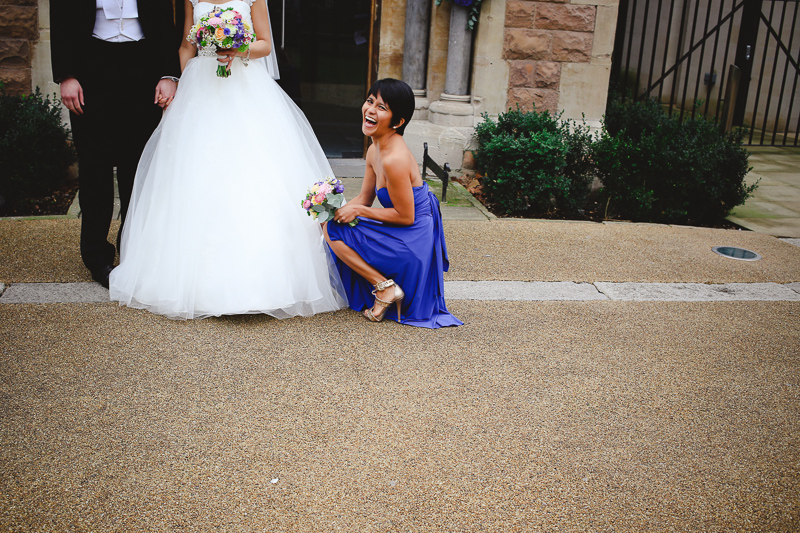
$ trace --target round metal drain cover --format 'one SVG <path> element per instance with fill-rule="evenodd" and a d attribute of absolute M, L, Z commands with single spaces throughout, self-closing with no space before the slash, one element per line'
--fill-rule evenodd
<path fill-rule="evenodd" d="M 711 249 L 716 253 L 729 258 L 747 261 L 753 261 L 760 260 L 761 256 L 757 253 L 746 249 L 728 246 L 716 246 Z"/>

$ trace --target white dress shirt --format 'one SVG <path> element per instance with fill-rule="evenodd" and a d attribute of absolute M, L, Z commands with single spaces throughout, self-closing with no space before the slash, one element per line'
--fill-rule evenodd
<path fill-rule="evenodd" d="M 96 19 L 93 33 L 93 37 L 110 42 L 125 42 L 138 41 L 144 38 L 142 29 L 138 19 L 138 9 L 136 0 L 96 0 Z"/>

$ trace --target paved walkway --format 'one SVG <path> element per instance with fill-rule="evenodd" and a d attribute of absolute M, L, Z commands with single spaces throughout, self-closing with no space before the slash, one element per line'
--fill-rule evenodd
<path fill-rule="evenodd" d="M 746 178 L 748 185 L 760 180 L 759 185 L 754 194 L 745 204 L 734 209 L 729 220 L 749 230 L 781 237 L 800 238 L 800 147 L 765 147 L 747 147 L 751 154 L 750 163 L 753 168 Z"/>
<path fill-rule="evenodd" d="M 457 182 L 452 182 L 448 190 L 448 201 L 441 205 L 447 226 L 451 250 L 466 260 L 462 263 L 481 266 L 467 270 L 457 262 L 446 278 L 445 293 L 447 299 L 525 301 L 635 300 L 646 301 L 792 301 L 800 299 L 800 280 L 793 277 L 797 269 L 789 268 L 788 277 L 783 272 L 780 283 L 769 277 L 695 278 L 689 270 L 679 275 L 646 279 L 606 273 L 575 278 L 574 267 L 566 269 L 557 268 L 550 278 L 536 279 L 553 257 L 564 256 L 558 263 L 570 265 L 570 254 L 579 254 L 585 265 L 598 249 L 621 249 L 620 240 L 628 243 L 619 259 L 636 261 L 651 254 L 674 254 L 680 267 L 706 265 L 705 273 L 726 265 L 722 270 L 758 272 L 775 259 L 770 250 L 775 244 L 771 238 L 757 239 L 755 234 L 663 225 L 553 221 L 497 220 Z M 43 284 L 34 279 L 42 272 L 34 267 L 32 274 L 22 274 L 38 262 L 17 248 L 15 262 L 6 262 L 10 284 L 0 283 L 0 303 L 77 303 L 104 302 L 108 300 L 107 291 L 90 282 L 64 282 L 59 276 Z M 499 243 L 530 242 L 529 228 L 537 228 L 539 256 L 514 253 L 535 267 L 521 277 L 516 277 L 509 263 L 518 263 L 518 258 L 509 257 L 500 265 L 490 267 L 497 257 L 508 255 L 497 249 Z M 334 174 L 341 176 L 347 190 L 353 196 L 360 188 L 364 170 L 364 160 L 332 160 Z M 712 247 L 722 245 L 744 247 L 765 257 L 758 262 L 752 263 L 721 257 L 713 253 Z M 59 234 L 45 229 L 29 236 L 9 235 L 8 242 L 32 241 L 32 254 L 40 256 L 44 234 L 51 238 Z M 682 237 L 685 247 L 693 247 L 693 254 L 660 241 L 665 239 L 688 233 L 704 236 L 702 242 Z M 650 277 L 657 264 L 660 268 L 672 262 L 665 257 L 654 257 L 645 264 Z M 458 222 L 485 223 L 492 220 L 492 230 L 473 231 L 470 226 Z M 47 257 L 56 257 L 64 250 L 62 237 L 58 236 L 56 246 Z M 556 247 L 544 253 L 542 241 L 558 239 Z M 441 196 L 441 182 L 431 178 L 430 186 Z M 786 250 L 781 250 L 779 262 L 789 261 Z M 782 239 L 786 243 L 800 245 L 800 239 Z M 480 245 L 485 254 L 469 253 Z M 694 259 L 689 263 L 682 261 L 681 254 Z M 597 257 L 598 266 L 609 258 Z M 82 270 L 78 264 L 76 270 L 79 278 Z M 77 229 L 77 221 L 73 221 L 72 230 Z"/>
<path fill-rule="evenodd" d="M 463 327 L 432 331 L 389 323 L 371 324 L 350 310 L 282 321 L 259 315 L 178 322 L 106 302 L 106 291 L 90 281 L 78 254 L 79 220 L 0 220 L 0 440 L 0 531 L 274 531 L 278 532 L 505 531 L 795 531 L 800 529 L 800 292 L 800 245 L 764 233 L 661 225 L 490 219 L 472 204 L 456 206 L 444 222 L 451 265 L 445 279 L 449 309 L 466 323 Z M 755 250 L 763 258 L 752 262 L 729 259 L 711 252 L 719 244 Z"/>

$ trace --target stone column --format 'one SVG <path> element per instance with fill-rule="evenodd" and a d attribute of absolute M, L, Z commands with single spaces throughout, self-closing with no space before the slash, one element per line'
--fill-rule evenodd
<path fill-rule="evenodd" d="M 426 91 L 426 73 L 428 50 L 428 42 L 430 18 L 430 0 L 407 0 L 404 42 L 403 65 L 403 80 L 411 86 L 415 96 L 415 111 L 413 119 L 427 120 L 429 103 Z"/>
<path fill-rule="evenodd" d="M 431 104 L 429 110 L 429 117 L 430 121 L 443 126 L 459 126 L 470 127 L 474 126 L 474 110 L 469 92 L 469 78 L 471 62 L 472 32 L 467 25 L 470 9 L 466 7 L 453 3 L 450 19 L 448 51 L 445 81 L 445 92 L 440 95 L 440 100 Z"/>
<path fill-rule="evenodd" d="M 403 80 L 410 85 L 413 90 L 425 89 L 426 67 L 426 61 L 427 57 L 430 14 L 430 0 L 407 0 L 404 40 L 403 71 Z"/>
<path fill-rule="evenodd" d="M 468 88 L 472 42 L 472 31 L 467 26 L 469 8 L 454 3 L 451 11 L 445 89 L 445 94 L 456 96 L 464 96 L 469 94 Z"/>

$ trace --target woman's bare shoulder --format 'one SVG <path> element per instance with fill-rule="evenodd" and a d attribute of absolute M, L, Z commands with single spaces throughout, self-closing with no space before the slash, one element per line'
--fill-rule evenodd
<path fill-rule="evenodd" d="M 387 182 L 398 183 L 411 183 L 415 181 L 415 174 L 419 173 L 413 157 L 402 154 L 388 154 L 381 160 L 381 167 L 385 178 Z"/>
<path fill-rule="evenodd" d="M 397 145 L 390 151 L 382 155 L 382 163 L 384 167 L 388 165 L 395 167 L 403 168 L 416 166 L 416 161 L 413 155 L 406 145 L 403 143 Z"/>

